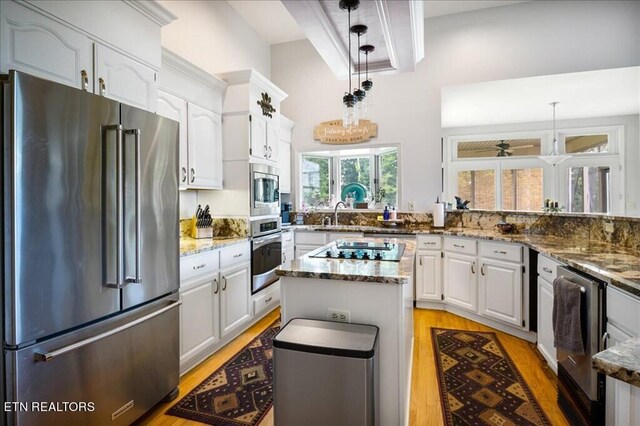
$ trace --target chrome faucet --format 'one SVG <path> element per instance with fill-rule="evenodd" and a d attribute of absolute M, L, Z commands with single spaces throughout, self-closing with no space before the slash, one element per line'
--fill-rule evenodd
<path fill-rule="evenodd" d="M 345 203 L 346 202 L 340 201 L 338 202 L 337 202 L 334 208 L 334 225 L 337 226 L 338 224 L 338 213 L 337 211 L 340 204 L 342 204 L 345 208 L 347 207 Z"/>

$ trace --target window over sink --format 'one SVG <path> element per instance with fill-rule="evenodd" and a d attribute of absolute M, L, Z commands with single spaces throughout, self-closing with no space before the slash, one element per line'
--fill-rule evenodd
<path fill-rule="evenodd" d="M 355 202 L 364 203 L 370 208 L 381 208 L 385 205 L 397 206 L 399 202 L 398 177 L 399 173 L 398 154 L 398 147 L 387 146 L 382 147 L 302 153 L 300 157 L 300 170 L 298 208 L 325 209 L 333 208 L 336 202 L 343 201 L 349 196 L 353 197 Z"/>

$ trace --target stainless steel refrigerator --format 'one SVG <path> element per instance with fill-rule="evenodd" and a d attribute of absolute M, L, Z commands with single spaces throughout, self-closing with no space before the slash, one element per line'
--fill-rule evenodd
<path fill-rule="evenodd" d="M 128 425 L 163 398 L 175 394 L 179 379 L 179 301 L 178 122 L 96 95 L 13 71 L 1 77 L 3 158 L 2 267 L 3 401 L 14 402 L 3 419 L 7 424 Z"/>

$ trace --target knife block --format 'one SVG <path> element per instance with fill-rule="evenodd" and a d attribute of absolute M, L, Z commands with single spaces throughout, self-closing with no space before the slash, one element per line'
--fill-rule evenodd
<path fill-rule="evenodd" d="M 213 229 L 211 226 L 205 227 L 197 227 L 196 224 L 197 221 L 195 219 L 192 221 L 192 225 L 190 231 L 190 235 L 191 237 L 196 239 L 211 238 L 213 237 Z"/>

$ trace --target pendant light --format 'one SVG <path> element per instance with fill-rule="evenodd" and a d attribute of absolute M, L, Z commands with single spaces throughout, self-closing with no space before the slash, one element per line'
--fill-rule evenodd
<path fill-rule="evenodd" d="M 366 92 L 360 88 L 361 82 L 361 77 L 360 54 L 361 50 L 360 41 L 361 36 L 367 32 L 368 26 L 359 24 L 350 27 L 350 32 L 358 35 L 358 84 L 357 88 L 353 91 L 353 95 L 356 97 L 357 103 L 357 111 L 358 119 L 365 117 L 366 113 L 366 101 L 365 103 Z"/>
<path fill-rule="evenodd" d="M 351 18 L 350 20 L 351 11 L 356 10 L 359 6 L 359 0 L 340 0 L 339 7 L 343 10 L 347 10 L 348 14 L 348 26 L 349 30 L 348 35 L 348 65 L 349 85 L 349 89 L 343 97 L 343 127 L 357 126 L 359 124 L 356 105 L 357 103 L 357 98 L 351 93 L 352 89 L 351 80 L 352 75 L 351 52 Z"/>
<path fill-rule="evenodd" d="M 549 155 L 542 155 L 537 157 L 549 164 L 553 166 L 559 164 L 569 158 L 570 158 L 570 155 L 560 155 L 558 151 L 558 142 L 556 132 L 556 106 L 559 102 L 555 101 L 550 103 L 553 109 L 553 139 L 552 150 Z"/>
<path fill-rule="evenodd" d="M 376 49 L 373 45 L 364 45 L 359 48 L 365 55 L 365 71 L 366 69 L 365 79 L 362 83 L 361 86 L 364 90 L 366 94 L 365 101 L 365 108 L 367 109 L 372 106 L 373 102 L 373 84 L 372 80 L 368 76 L 368 55 Z"/>

